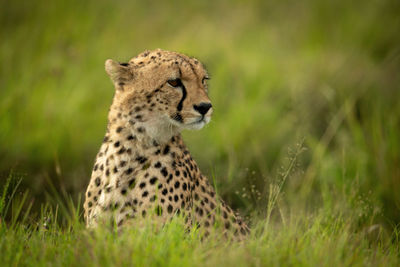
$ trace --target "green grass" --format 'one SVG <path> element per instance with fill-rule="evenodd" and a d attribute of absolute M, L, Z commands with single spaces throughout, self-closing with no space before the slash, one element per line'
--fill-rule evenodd
<path fill-rule="evenodd" d="M 3 193 L 0 199 L 0 265 L 108 265 L 113 262 L 128 265 L 264 265 L 395 266 L 400 264 L 399 240 L 400 210 L 400 41 L 400 4 L 396 0 L 348 1 L 222 1 L 95 1 L 0 1 L 0 185 Z M 113 95 L 112 85 L 104 71 L 104 61 L 108 58 L 125 61 L 144 50 L 158 47 L 194 55 L 205 63 L 210 73 L 210 95 L 215 109 L 212 122 L 202 131 L 183 133 L 186 142 L 203 172 L 215 183 L 218 193 L 232 206 L 246 216 L 252 227 L 252 236 L 243 244 L 229 244 L 215 236 L 200 243 L 200 234 L 194 230 L 187 236 L 178 219 L 158 232 L 150 225 L 142 229 L 132 229 L 121 234 L 108 229 L 100 229 L 94 233 L 85 231 L 82 220 L 81 199 L 88 182 L 94 158 L 105 132 L 107 111 Z"/>
<path fill-rule="evenodd" d="M 62 214 L 58 208 L 44 207 L 36 223 L 27 223 L 26 213 L 19 210 L 24 201 L 14 197 L 14 190 L 8 195 L 6 189 L 2 195 L 0 218 L 3 222 L 7 213 L 13 218 L 9 223 L 0 223 L 0 266 L 37 266 L 46 265 L 69 266 L 192 266 L 277 266 L 285 265 L 304 266 L 396 266 L 400 263 L 399 252 L 400 231 L 398 227 L 390 234 L 379 224 L 359 228 L 360 217 L 365 216 L 370 224 L 374 219 L 375 211 L 368 208 L 368 204 L 343 194 L 338 207 L 321 208 L 310 213 L 287 211 L 292 208 L 284 205 L 276 205 L 277 201 L 270 201 L 265 219 L 258 217 L 252 226 L 252 234 L 243 242 L 229 242 L 221 236 L 217 229 L 207 239 L 203 239 L 198 228 L 187 232 L 182 219 L 178 218 L 161 228 L 149 221 L 142 227 L 126 229 L 120 232 L 112 228 L 99 228 L 95 230 L 87 230 L 79 217 L 79 205 L 75 210 L 72 205 L 69 214 Z M 268 199 L 272 200 L 280 198 L 281 184 L 274 184 Z M 60 214 L 64 217 L 64 226 L 57 221 Z M 356 207 L 352 206 L 353 201 L 362 203 Z M 5 198 L 12 206 L 3 205 Z M 274 214 L 274 210 L 279 210 L 279 214 Z M 8 207 L 12 207 L 12 211 L 8 212 Z"/>

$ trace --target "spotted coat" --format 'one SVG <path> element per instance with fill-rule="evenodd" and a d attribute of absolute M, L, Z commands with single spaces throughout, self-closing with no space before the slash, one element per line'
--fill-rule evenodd
<path fill-rule="evenodd" d="M 199 129 L 209 122 L 212 112 L 212 107 L 208 95 L 207 82 L 208 76 L 202 64 L 197 60 L 178 53 L 161 50 L 144 52 L 126 63 L 119 63 L 107 59 L 105 68 L 116 88 L 114 98 L 109 112 L 107 131 L 94 165 L 90 182 L 85 195 L 85 219 L 88 227 L 93 227 L 111 218 L 119 227 L 152 215 L 165 222 L 176 214 L 183 213 L 189 226 L 195 223 L 208 234 L 210 228 L 217 224 L 222 225 L 225 233 L 231 233 L 240 239 L 250 231 L 245 223 L 217 195 L 206 177 L 202 175 L 196 163 L 191 156 L 179 132 L 184 129 Z"/>

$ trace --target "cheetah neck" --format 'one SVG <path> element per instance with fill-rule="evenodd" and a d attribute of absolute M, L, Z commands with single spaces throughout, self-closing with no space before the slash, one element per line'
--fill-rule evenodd
<path fill-rule="evenodd" d="M 149 147 L 156 143 L 162 145 L 164 145 L 168 143 L 172 137 L 178 135 L 180 131 L 179 131 L 178 127 L 170 123 L 169 119 L 165 116 L 159 116 L 130 111 L 131 112 L 125 112 L 119 108 L 114 108 L 112 105 L 109 115 L 108 121 L 107 134 L 111 136 L 124 134 L 133 136 L 136 143 L 145 147 Z"/>
<path fill-rule="evenodd" d="M 178 154 L 183 154 L 188 155 L 189 152 L 184 144 L 182 137 L 176 126 L 165 123 L 166 120 L 150 118 L 144 116 L 126 115 L 119 111 L 115 112 L 110 111 L 107 130 L 102 147 L 100 151 L 109 161 L 128 162 L 138 162 L 138 168 L 143 168 L 142 164 L 148 160 L 150 162 L 161 161 L 171 165 L 174 160 L 179 160 Z"/>

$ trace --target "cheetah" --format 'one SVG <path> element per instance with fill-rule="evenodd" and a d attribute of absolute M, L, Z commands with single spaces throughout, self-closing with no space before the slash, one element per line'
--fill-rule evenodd
<path fill-rule="evenodd" d="M 208 94 L 207 81 L 209 77 L 204 67 L 197 59 L 178 53 L 158 49 L 151 51 L 146 51 L 133 58 L 127 63 L 119 63 L 109 59 L 105 63 L 105 69 L 115 87 L 113 101 L 109 111 L 107 130 L 100 149 L 97 155 L 88 187 L 85 195 L 84 214 L 87 227 L 94 227 L 100 224 L 104 218 L 110 218 L 118 228 L 129 223 L 128 222 L 150 216 L 158 218 L 164 223 L 177 214 L 184 214 L 189 227 L 195 224 L 208 236 L 212 226 L 219 225 L 224 233 L 236 238 L 243 239 L 249 232 L 249 228 L 236 213 L 216 195 L 215 191 L 192 158 L 180 135 L 182 129 L 200 129 L 210 121 L 213 110 Z"/>

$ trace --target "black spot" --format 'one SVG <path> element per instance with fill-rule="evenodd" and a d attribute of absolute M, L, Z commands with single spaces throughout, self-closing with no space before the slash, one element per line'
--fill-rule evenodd
<path fill-rule="evenodd" d="M 96 165 L 95 163 L 93 170 L 96 171 L 97 171 L 98 167 L 97 163 Z"/>
<path fill-rule="evenodd" d="M 109 176 L 110 172 L 108 168 L 107 167 L 105 174 L 107 175 L 105 176 Z"/>
<path fill-rule="evenodd" d="M 145 184 L 147 183 L 143 182 L 138 186 L 142 189 L 147 185 Z"/>
<path fill-rule="evenodd" d="M 146 211 L 144 209 L 142 212 L 142 216 L 145 217 L 146 215 Z"/>
<path fill-rule="evenodd" d="M 133 170 L 132 168 L 128 168 L 125 172 L 125 174 L 129 175 L 130 174 L 134 171 Z"/>
<path fill-rule="evenodd" d="M 175 171 L 175 176 L 179 176 L 180 175 L 180 171 L 178 170 Z"/>
<path fill-rule="evenodd" d="M 125 152 L 126 151 L 125 147 L 121 147 L 121 148 L 118 152 L 118 154 L 121 154 Z"/>
<path fill-rule="evenodd" d="M 150 184 L 152 184 L 152 185 L 156 183 L 157 179 L 157 177 L 152 177 L 150 180 Z"/>
<path fill-rule="evenodd" d="M 142 156 L 138 156 L 135 160 L 139 162 L 141 164 L 142 164 L 147 161 L 147 158 Z"/>
<path fill-rule="evenodd" d="M 178 182 L 177 180 L 174 185 L 174 186 L 176 189 L 179 188 L 180 184 L 179 180 Z"/>
<path fill-rule="evenodd" d="M 159 144 L 156 140 L 153 140 L 153 146 L 157 146 L 155 147 L 159 146 Z"/>
<path fill-rule="evenodd" d="M 128 64 L 130 63 L 118 63 L 122 66 L 126 66 L 125 67 L 130 65 Z"/>
<path fill-rule="evenodd" d="M 121 126 L 117 128 L 116 131 L 118 133 L 119 133 L 123 130 L 123 126 L 122 128 Z"/>
<path fill-rule="evenodd" d="M 132 135 L 129 135 L 127 138 L 127 140 L 132 140 L 136 138 Z"/>
<path fill-rule="evenodd" d="M 117 147 L 120 145 L 120 142 L 118 141 L 114 143 L 114 146 Z"/>
<path fill-rule="evenodd" d="M 145 129 L 142 127 L 140 127 L 137 129 L 139 133 L 141 133 L 145 132 Z"/>
<path fill-rule="evenodd" d="M 186 191 L 187 187 L 187 184 L 185 183 L 182 184 L 182 189 Z"/>
<path fill-rule="evenodd" d="M 113 173 L 117 173 L 118 171 L 117 167 L 114 167 L 113 172 Z"/>
<path fill-rule="evenodd" d="M 135 118 L 139 120 L 143 119 L 142 118 L 142 116 L 140 115 L 136 115 Z"/>
<path fill-rule="evenodd" d="M 170 146 L 168 145 L 166 145 L 163 151 L 164 156 L 165 155 L 168 154 L 170 150 Z"/>
<path fill-rule="evenodd" d="M 105 136 L 103 140 L 103 142 L 108 142 L 109 138 L 108 136 Z"/>
<path fill-rule="evenodd" d="M 154 167 L 156 168 L 160 168 L 161 167 L 161 163 L 159 161 L 155 163 Z"/>
<path fill-rule="evenodd" d="M 125 161 L 121 161 L 120 163 L 120 167 L 124 167 L 125 166 L 127 162 Z"/>
<path fill-rule="evenodd" d="M 169 182 L 171 181 L 173 177 L 172 174 L 169 174 L 169 176 L 167 180 L 167 183 L 171 183 Z"/>
<path fill-rule="evenodd" d="M 121 192 L 122 195 L 126 195 L 127 191 L 126 189 L 122 189 Z"/>
<path fill-rule="evenodd" d="M 174 201 L 177 202 L 178 202 L 179 198 L 178 195 L 174 195 Z"/>
<path fill-rule="evenodd" d="M 88 198 L 89 197 L 91 196 L 91 192 L 89 191 L 87 194 Z"/>
<path fill-rule="evenodd" d="M 138 112 L 142 109 L 138 106 L 136 107 L 135 107 L 134 111 L 137 112 Z"/>
<path fill-rule="evenodd" d="M 163 195 L 167 195 L 168 191 L 166 188 L 164 189 L 163 189 L 162 193 Z"/>
<path fill-rule="evenodd" d="M 142 195 L 142 197 L 145 197 L 149 194 L 148 191 L 144 191 Z"/>
<path fill-rule="evenodd" d="M 101 182 L 100 177 L 97 177 L 95 180 L 95 182 L 96 186 L 100 186 Z"/>
<path fill-rule="evenodd" d="M 196 207 L 196 212 L 201 216 L 203 216 L 203 209 L 198 207 Z"/>
<path fill-rule="evenodd" d="M 154 202 L 156 200 L 156 196 L 154 194 L 149 200 L 151 201 L 149 202 Z"/>
<path fill-rule="evenodd" d="M 88 206 L 91 207 L 92 207 L 93 203 L 92 202 L 88 202 Z"/>
<path fill-rule="evenodd" d="M 130 189 L 131 187 L 131 189 L 134 188 L 136 183 L 135 182 L 135 178 L 131 178 L 133 179 L 130 179 L 128 183 Z"/>
<path fill-rule="evenodd" d="M 160 172 L 161 172 L 161 174 L 165 177 L 167 177 L 168 173 L 166 167 L 163 167 Z"/>
<path fill-rule="evenodd" d="M 173 209 L 172 205 L 168 205 L 167 209 L 168 213 L 172 213 Z"/>
<path fill-rule="evenodd" d="M 158 205 L 157 205 L 155 209 L 155 213 L 159 216 L 161 216 L 163 212 L 162 207 Z"/>

